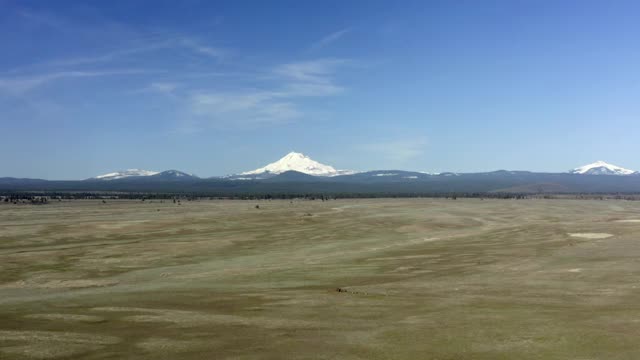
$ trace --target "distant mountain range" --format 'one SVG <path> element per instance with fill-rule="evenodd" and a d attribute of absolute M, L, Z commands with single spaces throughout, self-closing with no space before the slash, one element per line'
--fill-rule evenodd
<path fill-rule="evenodd" d="M 351 193 L 408 194 L 451 193 L 455 192 L 476 193 L 502 192 L 517 193 L 640 193 L 640 173 L 601 161 L 579 167 L 564 173 L 540 173 L 525 171 L 509 171 L 503 170 L 479 173 L 431 173 L 400 170 L 379 170 L 360 172 L 345 170 L 337 170 L 331 166 L 318 162 L 301 153 L 291 152 L 279 160 L 258 169 L 221 177 L 202 178 L 177 170 L 155 171 L 135 169 L 113 172 L 78 181 L 55 181 L 36 179 L 0 178 L 0 191 L 6 192 L 25 191 L 83 191 L 162 192 L 184 192 L 217 195 L 233 195 L 265 193 Z"/>
<path fill-rule="evenodd" d="M 235 180 L 257 180 L 270 178 L 286 172 L 293 171 L 313 176 L 324 177 L 330 177 L 360 174 L 368 174 L 379 177 L 389 177 L 398 176 L 398 172 L 406 174 L 410 172 L 398 170 L 394 171 L 388 170 L 382 170 L 363 172 L 358 172 L 350 170 L 337 170 L 331 166 L 316 161 L 301 153 L 295 152 L 290 152 L 279 160 L 257 169 L 236 174 L 220 177 L 224 179 Z M 141 177 L 174 179 L 179 178 L 187 179 L 198 178 L 194 174 L 189 174 L 175 170 L 169 170 L 161 172 L 136 169 L 128 169 L 96 176 L 87 180 L 115 180 L 130 177 Z M 638 175 L 637 171 L 627 169 L 601 161 L 579 167 L 569 171 L 570 174 L 594 175 Z M 427 175 L 441 175 L 448 176 L 457 175 L 453 173 L 432 174 L 424 172 L 411 172 L 414 175 L 407 175 L 406 179 L 415 179 Z"/>

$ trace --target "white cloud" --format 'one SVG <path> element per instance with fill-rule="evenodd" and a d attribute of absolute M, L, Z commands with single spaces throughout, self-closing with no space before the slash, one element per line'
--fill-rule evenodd
<path fill-rule="evenodd" d="M 334 42 L 338 40 L 346 34 L 352 30 L 350 28 L 346 28 L 332 33 L 324 37 L 315 43 L 311 45 L 310 49 L 313 50 L 317 50 L 327 46 Z"/>
<path fill-rule="evenodd" d="M 46 84 L 63 79 L 116 75 L 118 71 L 94 71 L 98 68 L 154 63 L 167 66 L 167 71 L 157 78 L 145 77 L 131 88 L 122 90 L 129 93 L 152 93 L 170 97 L 184 112 L 184 118 L 190 119 L 184 128 L 194 132 L 211 124 L 280 124 L 300 119 L 309 114 L 308 103 L 304 98 L 336 96 L 346 90 L 334 79 L 340 67 L 350 62 L 343 59 L 319 59 L 289 63 L 267 68 L 259 64 L 253 64 L 251 69 L 243 68 L 244 61 L 230 64 L 226 61 L 234 54 L 230 49 L 214 46 L 200 38 L 179 33 L 136 28 L 100 21 L 90 26 L 61 19 L 37 18 L 33 15 L 25 15 L 42 22 L 62 21 L 63 32 L 93 32 L 97 39 L 106 39 L 95 47 L 88 46 L 94 51 L 77 53 L 73 56 L 50 59 L 18 68 L 4 75 L 0 74 L 0 93 L 24 94 Z M 341 38 L 351 30 L 343 29 L 326 36 L 317 43 L 317 48 L 325 46 Z M 241 77 L 240 81 L 219 81 L 204 79 L 225 76 Z M 215 62 L 224 62 L 224 66 L 214 67 Z"/>
<path fill-rule="evenodd" d="M 210 46 L 202 44 L 194 39 L 190 38 L 181 38 L 178 42 L 178 44 L 191 50 L 195 52 L 215 59 L 220 61 L 224 60 L 229 57 L 230 52 L 229 50 Z"/>
<path fill-rule="evenodd" d="M 67 22 L 63 19 L 50 13 L 39 12 L 35 12 L 27 9 L 21 9 L 16 13 L 26 20 L 30 21 L 34 25 L 47 27 L 57 29 L 64 29 L 68 26 Z"/>
<path fill-rule="evenodd" d="M 13 70 L 10 72 L 17 72 L 37 68 L 45 68 L 66 70 L 72 67 L 110 63 L 127 60 L 137 55 L 142 55 L 164 50 L 185 49 L 196 54 L 221 61 L 225 60 L 229 57 L 231 52 L 226 49 L 214 47 L 202 44 L 194 39 L 187 37 L 167 37 L 163 38 L 153 37 L 151 39 L 137 40 L 134 45 L 129 42 L 126 46 L 98 54 L 86 56 L 80 56 L 49 60 L 42 62 L 30 64 Z M 145 44 L 140 44 L 143 40 Z"/>
<path fill-rule="evenodd" d="M 281 93 L 283 97 L 284 96 L 294 97 L 298 96 L 303 97 L 330 96 L 338 94 L 344 91 L 344 88 L 331 83 L 292 83 L 284 86 Z"/>
<path fill-rule="evenodd" d="M 199 106 L 215 108 L 217 111 L 226 113 L 240 110 L 244 110 L 254 108 L 274 97 L 272 94 L 264 92 L 256 92 L 254 93 L 240 93 L 236 94 L 228 93 L 212 93 L 198 94 L 193 97 L 194 103 Z"/>
<path fill-rule="evenodd" d="M 337 68 L 349 62 L 343 59 L 319 59 L 317 60 L 307 61 L 284 64 L 275 68 L 274 73 L 282 77 L 286 80 L 286 84 L 283 88 L 282 91 L 289 96 L 328 96 L 337 94 L 345 90 L 340 86 L 336 85 L 331 77 L 337 70 Z"/>
<path fill-rule="evenodd" d="M 78 45 L 77 50 L 82 48 L 83 52 L 72 56 L 60 58 L 49 58 L 44 61 L 23 65 L 10 71 L 16 73 L 22 71 L 45 67 L 65 71 L 77 66 L 108 63 L 122 60 L 128 61 L 136 57 L 160 51 L 168 51 L 185 50 L 201 57 L 212 58 L 220 61 L 229 58 L 231 50 L 213 46 L 192 35 L 166 29 L 134 27 L 128 24 L 110 20 L 103 17 L 97 16 L 78 22 L 76 18 L 58 13 L 54 13 L 24 9 L 20 9 L 15 12 L 21 23 L 29 24 L 29 28 L 33 28 L 52 33 L 50 37 L 77 37 Z"/>
<path fill-rule="evenodd" d="M 148 72 L 143 70 L 113 70 L 109 71 L 62 71 L 26 76 L 0 78 L 0 91 L 16 95 L 20 95 L 52 81 L 68 78 L 83 78 L 105 76 L 143 73 Z"/>
<path fill-rule="evenodd" d="M 216 124 L 237 124 L 241 123 L 250 124 L 279 124 L 289 122 L 302 117 L 304 113 L 297 102 L 300 98 L 332 96 L 341 93 L 344 89 L 334 83 L 331 77 L 336 71 L 338 66 L 347 61 L 339 59 L 322 59 L 318 60 L 292 63 L 277 66 L 272 72 L 277 76 L 278 84 L 266 90 L 245 89 L 231 92 L 202 91 L 190 96 L 190 108 L 195 115 L 206 118 Z"/>
<path fill-rule="evenodd" d="M 168 46 L 168 42 L 159 42 L 148 44 L 141 46 L 118 49 L 98 55 L 90 56 L 70 57 L 72 58 L 58 59 L 49 61 L 39 64 L 34 64 L 36 65 L 52 67 L 68 67 L 80 65 L 95 64 L 108 62 L 138 54 L 145 53 L 165 48 Z"/>
<path fill-rule="evenodd" d="M 318 59 L 316 60 L 306 61 L 290 63 L 278 66 L 274 71 L 277 74 L 297 81 L 314 82 L 327 82 L 328 78 L 327 77 L 335 72 L 338 67 L 349 62 L 343 59 Z"/>
<path fill-rule="evenodd" d="M 194 114 L 205 117 L 216 124 L 231 125 L 236 125 L 275 124 L 287 122 L 293 119 L 298 118 L 301 114 L 292 103 L 278 99 L 279 95 L 275 93 L 265 92 L 256 92 L 252 93 L 205 93 L 192 96 L 191 101 L 191 108 Z"/>
<path fill-rule="evenodd" d="M 172 93 L 178 86 L 178 85 L 174 83 L 156 82 L 151 84 L 150 83 L 149 88 L 150 90 L 162 93 Z"/>
<path fill-rule="evenodd" d="M 154 93 L 161 94 L 169 96 L 174 96 L 175 91 L 180 87 L 180 84 L 172 82 L 153 82 L 148 85 L 140 89 L 131 91 L 132 94 L 143 93 Z"/>

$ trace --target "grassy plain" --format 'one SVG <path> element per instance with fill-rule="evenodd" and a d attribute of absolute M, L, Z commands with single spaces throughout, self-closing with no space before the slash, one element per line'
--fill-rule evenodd
<path fill-rule="evenodd" d="M 40 206 L 0 204 L 0 358 L 5 359 L 409 359 L 640 359 L 640 202 L 582 200 L 378 199 L 318 201 L 183 201 L 181 206 L 168 201 L 71 201 Z"/>

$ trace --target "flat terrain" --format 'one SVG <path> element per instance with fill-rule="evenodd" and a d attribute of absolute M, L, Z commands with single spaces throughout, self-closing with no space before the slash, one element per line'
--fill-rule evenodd
<path fill-rule="evenodd" d="M 44 206 L 0 204 L 0 359 L 119 359 L 124 358 L 185 359 L 640 359 L 640 202 L 571 200 L 387 199 L 382 200 L 293 201 L 183 201 L 181 206 L 168 201 L 87 201 L 55 202 Z"/>

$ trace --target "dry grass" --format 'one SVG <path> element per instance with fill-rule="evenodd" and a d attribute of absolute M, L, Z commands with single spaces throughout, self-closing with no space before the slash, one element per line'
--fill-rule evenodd
<path fill-rule="evenodd" d="M 640 357 L 637 339 L 640 334 L 640 222 L 640 203 L 618 201 L 526 200 L 390 200 L 308 201 L 207 201 L 172 203 L 125 201 L 73 201 L 36 207 L 0 205 L 0 359 L 102 359 L 106 358 L 231 359 L 634 359 Z"/>

